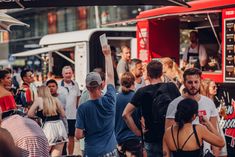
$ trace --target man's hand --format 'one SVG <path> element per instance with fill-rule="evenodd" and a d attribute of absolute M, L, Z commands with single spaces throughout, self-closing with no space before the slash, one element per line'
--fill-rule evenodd
<path fill-rule="evenodd" d="M 215 157 L 219 157 L 220 153 L 222 148 L 217 147 L 213 146 L 212 147 L 212 151 Z"/>
<path fill-rule="evenodd" d="M 102 48 L 103 54 L 106 55 L 111 55 L 111 50 L 109 45 L 104 45 Z"/>

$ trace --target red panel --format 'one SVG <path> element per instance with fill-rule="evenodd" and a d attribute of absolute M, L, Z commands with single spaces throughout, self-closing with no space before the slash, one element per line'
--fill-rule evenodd
<path fill-rule="evenodd" d="M 151 56 L 151 58 L 155 58 L 168 57 L 173 58 L 178 64 L 179 62 L 179 47 L 180 43 L 179 42 L 180 37 L 179 26 L 179 20 L 177 19 L 169 19 L 165 20 L 150 20 L 149 25 L 149 48 Z"/>
<path fill-rule="evenodd" d="M 216 73 L 207 73 L 203 72 L 202 77 L 203 78 L 209 78 L 217 83 L 223 83 L 223 77 L 222 73 L 214 74 Z"/>
<path fill-rule="evenodd" d="M 137 39 L 137 58 L 141 59 L 144 62 L 149 62 L 151 59 L 149 53 L 149 21 L 147 20 L 143 21 L 138 22 L 137 27 L 137 35 L 136 33 Z"/>

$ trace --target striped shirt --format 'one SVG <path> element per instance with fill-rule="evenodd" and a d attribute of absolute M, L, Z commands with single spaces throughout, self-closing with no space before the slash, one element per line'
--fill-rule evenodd
<path fill-rule="evenodd" d="M 22 117 L 18 115 L 14 115 L 4 119 L 3 118 L 2 127 L 8 130 L 11 134 L 13 138 L 16 145 L 17 146 L 21 149 L 21 155 L 24 157 L 49 157 L 49 148 L 47 139 L 44 134 L 42 130 L 38 125 L 37 123 L 30 119 Z"/>

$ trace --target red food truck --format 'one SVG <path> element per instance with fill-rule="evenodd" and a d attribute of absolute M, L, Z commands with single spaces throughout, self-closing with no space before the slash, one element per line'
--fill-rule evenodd
<path fill-rule="evenodd" d="M 172 6 L 174 7 L 166 7 L 158 8 L 142 12 L 132 21 L 137 21 L 137 56 L 144 61 L 148 62 L 154 58 L 169 57 L 176 61 L 179 64 L 181 64 L 183 54 L 189 42 L 188 35 L 190 31 L 194 30 L 198 31 L 199 43 L 205 47 L 207 55 L 207 67 L 203 71 L 203 78 L 209 78 L 215 81 L 218 85 L 218 97 L 219 102 L 225 104 L 227 109 L 225 118 L 223 122 L 223 126 L 225 130 L 227 141 L 230 147 L 235 149 L 235 72 L 235 0 L 199 0 L 187 3 L 192 7 L 189 8 Z"/>

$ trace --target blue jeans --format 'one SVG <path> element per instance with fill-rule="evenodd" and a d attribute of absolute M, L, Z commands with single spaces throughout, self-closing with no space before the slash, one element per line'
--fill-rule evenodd
<path fill-rule="evenodd" d="M 147 153 L 147 157 L 163 157 L 162 148 L 162 143 L 149 143 L 145 142 L 145 148 Z"/>

